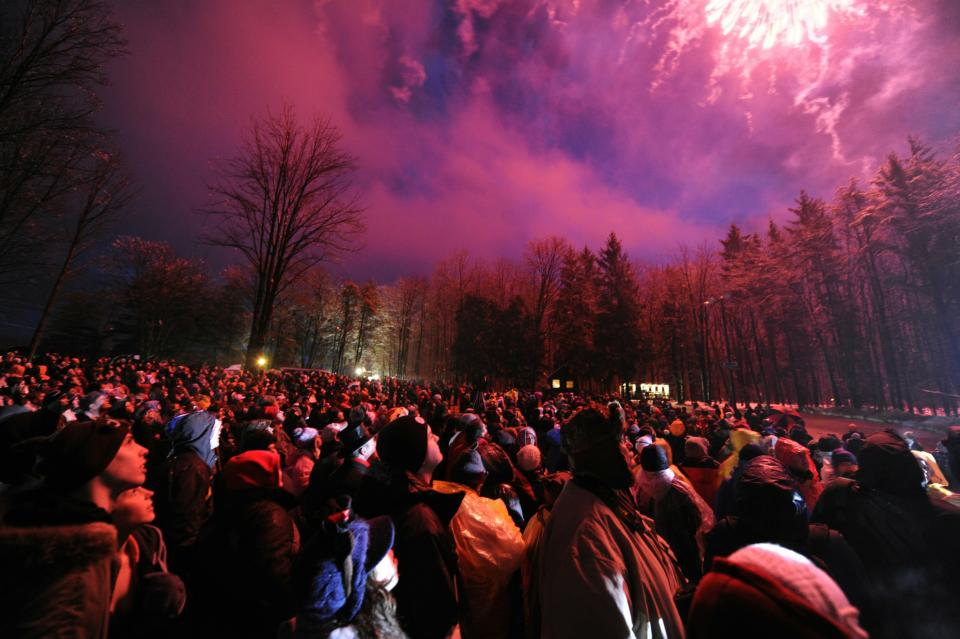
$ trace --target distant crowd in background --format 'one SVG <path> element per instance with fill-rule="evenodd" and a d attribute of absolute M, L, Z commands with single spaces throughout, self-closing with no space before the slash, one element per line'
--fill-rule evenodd
<path fill-rule="evenodd" d="M 30 360 L 8 352 L 0 362 L 0 637 L 411 637 L 417 639 L 547 637 L 960 637 L 960 427 L 951 427 L 935 450 L 923 450 L 910 434 L 887 430 L 868 435 L 852 425 L 844 432 L 812 438 L 799 414 L 783 406 L 708 404 L 515 389 L 490 392 L 463 385 L 347 377 L 317 370 L 237 371 L 131 359 L 88 360 L 49 354 Z"/>

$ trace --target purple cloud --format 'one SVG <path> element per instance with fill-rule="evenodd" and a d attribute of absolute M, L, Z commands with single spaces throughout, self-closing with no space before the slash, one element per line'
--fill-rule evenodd
<path fill-rule="evenodd" d="M 960 64 L 960 16 L 950 1 L 889 2 L 890 9 L 837 14 L 824 28 L 824 41 L 793 47 L 752 48 L 706 22 L 706 0 L 671 0 L 640 2 L 515 0 L 234 2 L 124 3 L 116 7 L 127 28 L 133 54 L 112 69 L 115 86 L 105 98 L 105 120 L 118 129 L 125 150 L 145 186 L 139 214 L 128 229 L 157 235 L 223 264 L 232 258 L 192 243 L 205 221 L 195 212 L 207 202 L 204 184 L 211 179 L 211 160 L 233 154 L 250 116 L 289 98 L 302 114 L 327 113 L 342 129 L 345 145 L 358 157 L 369 231 L 365 250 L 346 259 L 343 269 L 354 276 L 391 280 L 402 274 L 427 271 L 435 260 L 462 247 L 479 256 L 518 256 L 526 241 L 554 233 L 595 246 L 613 229 L 634 257 L 658 259 L 682 243 L 714 241 L 732 220 L 758 229 L 769 214 L 780 218 L 801 187 L 824 197 L 851 176 L 867 177 L 886 152 L 901 147 L 910 132 L 944 145 L 960 130 L 960 85 L 953 70 Z"/>

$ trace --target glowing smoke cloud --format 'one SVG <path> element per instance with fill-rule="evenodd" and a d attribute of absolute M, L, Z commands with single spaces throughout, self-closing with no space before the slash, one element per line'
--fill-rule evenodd
<path fill-rule="evenodd" d="M 708 103 L 716 102 L 723 90 L 723 79 L 737 78 L 740 98 L 745 102 L 745 117 L 752 130 L 752 113 L 749 105 L 758 84 L 770 93 L 787 90 L 796 107 L 814 118 L 816 131 L 831 137 L 834 159 L 847 163 L 837 126 L 849 102 L 845 76 L 858 58 L 876 55 L 895 44 L 873 36 L 882 21 L 919 20 L 903 1 L 869 3 L 858 0 L 668 0 L 650 13 L 640 25 L 654 31 L 666 30 L 669 36 L 656 68 L 657 73 L 652 87 L 655 91 L 676 69 L 685 54 L 717 33 L 721 36 L 715 50 Z M 835 46 L 831 34 L 855 29 L 866 40 L 851 48 Z"/>
<path fill-rule="evenodd" d="M 709 26 L 718 25 L 725 36 L 733 35 L 745 40 L 748 48 L 768 49 L 778 44 L 790 47 L 798 46 L 807 41 L 822 45 L 826 43 L 826 30 L 830 13 L 842 14 L 863 15 L 863 8 L 854 0 L 708 0 L 705 9 L 705 18 Z"/>

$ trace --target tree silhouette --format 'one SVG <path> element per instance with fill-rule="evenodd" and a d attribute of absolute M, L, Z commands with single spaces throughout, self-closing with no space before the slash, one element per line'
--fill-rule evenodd
<path fill-rule="evenodd" d="M 340 148 L 341 137 L 333 123 L 318 116 L 306 125 L 299 122 L 291 105 L 285 104 L 278 114 L 268 112 L 264 117 L 253 119 L 240 156 L 222 164 L 220 182 L 211 188 L 220 199 L 209 212 L 220 219 L 216 232 L 205 239 L 211 244 L 235 249 L 241 253 L 254 273 L 252 319 L 246 357 L 246 367 L 252 368 L 265 345 L 275 305 L 279 297 L 298 277 L 319 264 L 357 247 L 357 237 L 363 229 L 357 197 L 352 190 L 351 177 L 355 164 L 354 159 Z"/>

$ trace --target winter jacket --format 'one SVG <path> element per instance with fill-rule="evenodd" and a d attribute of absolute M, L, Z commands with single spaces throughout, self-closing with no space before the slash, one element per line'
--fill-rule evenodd
<path fill-rule="evenodd" d="M 457 624 L 458 614 L 457 587 L 458 563 L 454 540 L 448 528 L 463 499 L 463 493 L 443 494 L 435 491 L 409 475 L 394 475 L 390 488 L 393 507 L 391 515 L 396 531 L 394 551 L 398 564 L 399 582 L 393 593 L 397 603 L 397 612 L 402 628 L 413 639 L 445 639 Z"/>
<path fill-rule="evenodd" d="M 786 438 L 779 438 L 775 446 L 775 455 L 792 474 L 797 483 L 799 492 L 803 497 L 809 509 L 813 510 L 823 490 L 823 486 L 809 450 L 797 442 Z"/>
<path fill-rule="evenodd" d="M 717 492 L 720 482 L 718 467 L 719 463 L 708 454 L 709 441 L 700 437 L 689 437 L 685 443 L 685 459 L 681 469 L 697 492 L 712 509 L 716 501 Z"/>
<path fill-rule="evenodd" d="M 529 520 L 523 532 L 523 538 L 525 545 L 525 550 L 521 560 L 521 584 L 523 597 L 524 621 L 524 636 L 528 639 L 538 639 L 540 635 L 540 600 L 539 569 L 538 560 L 541 544 L 550 512 L 544 505 Z"/>
<path fill-rule="evenodd" d="M 90 504 L 64 499 L 52 494 L 35 493 L 21 505 L 13 508 L 0 528 L 0 611 L 0 637 L 21 638 L 58 637 L 92 639 L 107 637 L 112 587 L 117 548 L 117 533 L 106 512 Z"/>
<path fill-rule="evenodd" d="M 216 562 L 209 572 L 216 574 L 218 592 L 223 598 L 219 604 L 234 612 L 225 617 L 224 633 L 236 636 L 275 636 L 278 624 L 293 615 L 296 603 L 291 595 L 291 577 L 293 564 L 300 547 L 299 532 L 289 512 L 297 504 L 294 497 L 280 488 L 251 488 L 243 490 L 227 492 L 222 511 L 217 514 L 214 533 L 210 541 L 210 550 Z"/>
<path fill-rule="evenodd" d="M 684 638 L 683 624 L 674 602 L 674 596 L 683 583 L 668 546 L 654 531 L 652 520 L 643 516 L 644 533 L 636 532 L 620 519 L 608 505 L 592 492 L 570 481 L 564 488 L 552 510 L 543 537 L 537 563 L 540 586 L 541 636 L 545 638 L 618 637 Z"/>
<path fill-rule="evenodd" d="M 110 625 L 110 639 L 124 638 L 163 637 L 170 634 L 172 622 L 182 613 L 186 603 L 186 589 L 181 579 L 168 571 L 166 561 L 166 548 L 161 531 L 152 525 L 145 524 L 138 527 L 122 545 L 119 552 L 120 568 L 114 580 L 113 601 Z"/>
<path fill-rule="evenodd" d="M 161 527 L 171 550 L 171 554 L 176 566 L 181 566 L 190 560 L 190 553 L 200 536 L 201 531 L 211 516 L 213 507 L 212 494 L 213 473 L 211 469 L 197 453 L 191 450 L 185 450 L 176 454 L 167 462 L 166 485 L 166 496 L 158 503 Z"/>
<path fill-rule="evenodd" d="M 649 504 L 639 504 L 641 510 L 653 518 L 657 532 L 670 546 L 684 574 L 690 582 L 697 583 L 702 575 L 706 532 L 713 528 L 714 518 L 712 510 L 689 485 L 678 478 L 670 470 L 656 472 L 642 471 L 641 480 L 646 486 L 643 492 L 651 496 Z"/>

